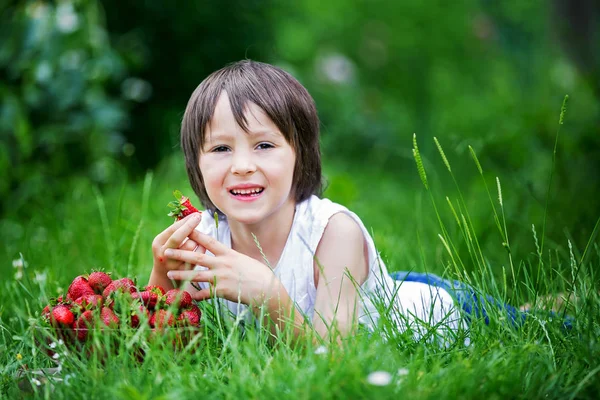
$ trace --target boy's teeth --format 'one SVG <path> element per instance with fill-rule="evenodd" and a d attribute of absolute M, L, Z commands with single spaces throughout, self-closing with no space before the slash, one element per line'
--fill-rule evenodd
<path fill-rule="evenodd" d="M 264 189 L 260 188 L 255 188 L 251 189 L 235 189 L 230 191 L 234 194 L 249 194 L 258 193 L 262 191 Z"/>

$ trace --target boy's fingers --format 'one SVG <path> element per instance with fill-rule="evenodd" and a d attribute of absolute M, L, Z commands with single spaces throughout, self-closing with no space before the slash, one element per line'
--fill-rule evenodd
<path fill-rule="evenodd" d="M 162 252 L 168 248 L 178 248 L 196 227 L 200 223 L 201 219 L 201 214 L 195 213 L 183 219 L 186 221 L 182 225 L 178 226 L 174 232 L 169 236 L 162 248 Z"/>
<path fill-rule="evenodd" d="M 214 272 L 207 270 L 172 270 L 167 273 L 167 278 L 174 280 L 180 280 L 198 282 L 207 282 L 212 283 L 214 280 Z"/>
<path fill-rule="evenodd" d="M 209 299 L 212 297 L 212 293 L 213 291 L 209 288 L 207 289 L 203 289 L 194 293 L 191 294 L 192 299 L 197 301 L 201 301 Z"/>
<path fill-rule="evenodd" d="M 193 240 L 203 247 L 208 250 L 216 256 L 222 255 L 231 249 L 221 243 L 216 239 L 199 231 L 195 230 L 188 236 Z"/>
<path fill-rule="evenodd" d="M 186 240 L 179 248 L 183 250 L 191 251 L 195 251 L 200 248 L 197 243 L 192 240 Z M 203 252 L 201 250 L 201 248 L 199 252 Z"/>
<path fill-rule="evenodd" d="M 164 256 L 171 260 L 176 260 L 184 263 L 188 263 L 192 265 L 199 265 L 210 269 L 215 267 L 218 262 L 217 257 L 203 253 L 195 251 L 189 251 L 178 249 L 172 249 L 170 248 L 165 250 Z"/>
<path fill-rule="evenodd" d="M 156 237 L 155 241 L 157 241 L 160 243 L 165 243 L 173 233 L 183 225 L 197 213 L 195 213 L 189 215 L 182 219 L 178 221 L 176 221 L 168 227 Z"/>

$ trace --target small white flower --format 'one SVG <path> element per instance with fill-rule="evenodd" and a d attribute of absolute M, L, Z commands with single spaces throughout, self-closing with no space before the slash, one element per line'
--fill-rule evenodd
<path fill-rule="evenodd" d="M 23 259 L 21 258 L 17 259 L 14 259 L 12 262 L 13 269 L 14 268 L 22 268 L 24 265 Z"/>
<path fill-rule="evenodd" d="M 315 349 L 314 354 L 320 355 L 323 354 L 327 353 L 327 348 L 325 346 L 321 345 Z"/>
<path fill-rule="evenodd" d="M 64 377 L 64 381 L 65 385 L 70 386 L 69 380 L 74 378 L 76 376 L 73 374 L 68 374 Z"/>
<path fill-rule="evenodd" d="M 18 269 L 14 276 L 15 281 L 16 280 L 21 280 L 23 277 L 23 273 L 22 269 Z"/>
<path fill-rule="evenodd" d="M 51 357 L 54 359 L 58 359 L 60 356 L 60 354 L 58 353 L 53 353 L 55 354 Z"/>
<path fill-rule="evenodd" d="M 377 371 L 370 373 L 367 378 L 367 382 L 372 385 L 379 386 L 386 386 L 390 384 L 392 380 L 392 378 L 391 374 L 386 371 Z"/>
<path fill-rule="evenodd" d="M 46 272 L 39 273 L 36 270 L 34 280 L 39 283 L 45 283 L 47 279 L 47 275 Z"/>
<path fill-rule="evenodd" d="M 49 344 L 49 348 L 53 349 L 56 348 L 57 344 L 56 342 L 52 342 Z"/>
<path fill-rule="evenodd" d="M 32 384 L 35 384 L 37 386 L 41 386 L 41 382 L 35 378 L 32 378 L 31 380 Z"/>
<path fill-rule="evenodd" d="M 397 370 L 397 375 L 401 377 L 409 374 L 409 370 L 406 368 L 401 368 Z"/>
<path fill-rule="evenodd" d="M 58 344 L 62 346 L 63 344 L 64 346 L 64 341 L 61 339 L 59 339 Z"/>

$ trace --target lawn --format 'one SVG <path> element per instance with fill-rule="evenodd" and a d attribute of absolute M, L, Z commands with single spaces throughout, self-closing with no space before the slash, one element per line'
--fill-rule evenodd
<path fill-rule="evenodd" d="M 576 247 L 570 243 L 542 242 L 543 219 L 522 227 L 528 234 L 509 238 L 504 221 L 519 218 L 519 210 L 510 209 L 510 199 L 520 193 L 497 193 L 502 180 L 482 173 L 482 184 L 460 192 L 447 175 L 444 163 L 433 169 L 426 160 L 428 190 L 424 188 L 415 166 L 401 177 L 331 160 L 324 167 L 329 184 L 325 195 L 355 211 L 372 230 L 374 238 L 390 270 L 430 271 L 450 278 L 467 280 L 476 288 L 515 305 L 537 301 L 545 294 L 573 293 L 578 301 L 566 303 L 551 319 L 544 311 L 532 314 L 517 328 L 500 312 L 490 309 L 490 323 L 474 317 L 466 329 L 445 345 L 391 329 L 388 316 L 374 332 L 361 332 L 340 346 L 314 345 L 308 340 L 293 347 L 284 335 L 271 344 L 261 326 L 242 327 L 203 304 L 202 330 L 187 349 L 174 351 L 168 336 L 151 336 L 148 328 L 127 332 L 116 338 L 98 332 L 91 347 L 108 351 L 104 357 L 98 350 L 86 356 L 55 341 L 56 359 L 49 358 L 35 339 L 40 312 L 50 299 L 64 293 L 73 277 L 97 268 L 112 272 L 114 277 L 130 276 L 145 286 L 153 263 L 150 246 L 153 237 L 170 223 L 167 206 L 174 188 L 191 194 L 180 158 L 173 156 L 141 180 L 122 179 L 119 185 L 97 188 L 83 178 L 69 181 L 69 190 L 58 204 L 33 203 L 29 220 L 3 220 L 0 228 L 3 237 L 0 292 L 0 397 L 131 399 L 232 398 L 509 398 L 596 398 L 600 385 L 600 304 L 597 272 L 600 266 L 600 249 L 596 240 Z M 133 343 L 146 342 L 144 361 L 139 361 Z M 34 375 L 41 368 L 55 368 L 52 376 Z M 564 327 L 564 314 L 571 316 L 572 326 Z"/>

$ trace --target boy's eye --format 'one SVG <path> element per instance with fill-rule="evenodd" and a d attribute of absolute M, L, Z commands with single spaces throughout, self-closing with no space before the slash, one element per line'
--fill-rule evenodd
<path fill-rule="evenodd" d="M 265 149 L 272 148 L 275 147 L 271 144 L 269 143 L 261 143 L 256 147 L 259 149 Z"/>
<path fill-rule="evenodd" d="M 228 150 L 229 149 L 225 146 L 218 146 L 214 148 L 213 147 L 212 152 L 224 152 Z"/>

